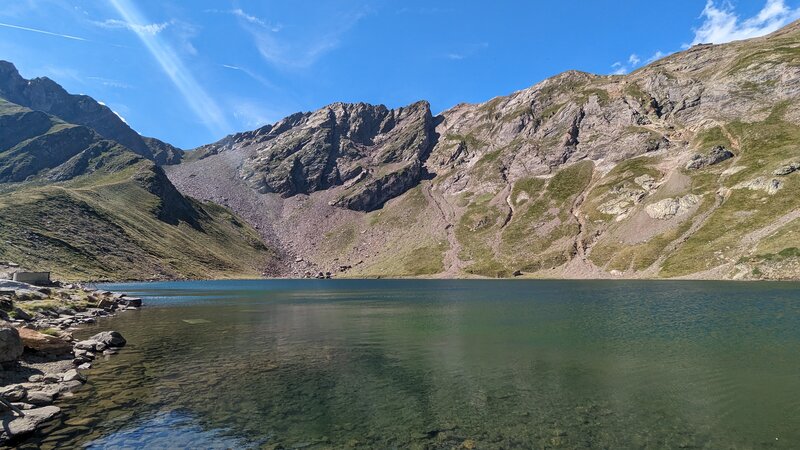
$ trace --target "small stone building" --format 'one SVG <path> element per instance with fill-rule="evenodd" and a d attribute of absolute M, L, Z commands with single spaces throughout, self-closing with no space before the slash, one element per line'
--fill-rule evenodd
<path fill-rule="evenodd" d="M 21 282 L 36 285 L 47 285 L 51 284 L 50 276 L 50 272 L 32 272 L 20 271 L 13 274 L 13 281 Z"/>

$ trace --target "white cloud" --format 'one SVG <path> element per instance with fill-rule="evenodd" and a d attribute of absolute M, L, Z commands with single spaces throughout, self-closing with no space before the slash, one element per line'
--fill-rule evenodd
<path fill-rule="evenodd" d="M 240 99 L 236 100 L 232 100 L 228 106 L 233 113 L 234 118 L 238 121 L 240 125 L 248 129 L 256 129 L 268 124 L 275 122 L 281 118 L 272 111 L 266 109 L 259 103 L 248 100 Z"/>
<path fill-rule="evenodd" d="M 273 32 L 279 32 L 283 27 L 281 23 L 274 24 L 249 13 L 240 8 L 228 10 L 210 9 L 205 10 L 206 13 L 219 14 L 229 14 L 249 23 L 268 29 Z"/>
<path fill-rule="evenodd" d="M 27 27 L 5 23 L 0 22 L 0 26 L 3 27 L 15 29 L 42 34 L 73 40 L 79 41 L 83 41 L 88 42 L 88 40 L 80 37 L 71 35 L 53 32 L 45 30 Z"/>
<path fill-rule="evenodd" d="M 167 28 L 170 24 L 170 22 L 143 24 L 138 24 L 116 19 L 109 19 L 101 22 L 92 22 L 97 25 L 104 28 L 113 29 L 127 29 L 138 34 L 144 34 L 155 35 Z"/>
<path fill-rule="evenodd" d="M 325 23 L 306 29 L 300 30 L 296 28 L 292 29 L 296 33 L 277 33 L 284 27 L 268 24 L 262 25 L 240 17 L 240 23 L 243 29 L 250 34 L 257 49 L 263 58 L 272 65 L 282 69 L 305 69 L 314 65 L 321 57 L 340 46 L 343 35 L 367 15 L 367 10 L 338 14 L 334 17 L 327 17 Z"/>
<path fill-rule="evenodd" d="M 610 74 L 615 75 L 625 75 L 627 72 L 628 74 L 628 69 L 626 67 L 622 66 L 617 66 L 613 72 Z M 612 68 L 614 67 L 612 64 Z"/>
<path fill-rule="evenodd" d="M 114 88 L 125 89 L 129 89 L 133 87 L 128 84 L 121 81 L 95 76 L 88 76 L 87 79 L 95 81 L 99 83 L 104 86 Z"/>
<path fill-rule="evenodd" d="M 225 117 L 216 102 L 211 98 L 197 81 L 171 46 L 161 41 L 158 36 L 145 32 L 140 26 L 131 28 L 179 91 L 190 108 L 212 133 L 219 135 L 225 134 L 231 129 Z M 124 21 L 131 24 L 139 25 L 147 23 L 144 17 L 129 0 L 108 0 Z"/>
<path fill-rule="evenodd" d="M 667 55 L 666 54 L 659 50 L 646 60 L 646 64 L 648 64 L 660 59 Z"/>
<path fill-rule="evenodd" d="M 479 42 L 479 43 L 468 45 L 464 45 L 463 48 L 458 51 L 447 53 L 443 56 L 446 58 L 452 60 L 462 60 L 472 56 L 488 48 L 490 44 L 487 42 Z"/>
<path fill-rule="evenodd" d="M 736 13 L 732 5 L 726 1 L 719 5 L 713 0 L 708 0 L 701 16 L 705 19 L 703 24 L 695 30 L 695 36 L 691 45 L 702 43 L 712 43 L 716 44 L 762 36 L 777 30 L 800 17 L 800 8 L 792 9 L 787 6 L 784 0 L 767 0 L 763 8 L 754 16 L 743 20 Z"/>
<path fill-rule="evenodd" d="M 628 59 L 628 61 L 631 66 L 635 66 L 639 64 L 640 63 L 640 59 L 638 55 L 634 54 L 631 54 Z"/>

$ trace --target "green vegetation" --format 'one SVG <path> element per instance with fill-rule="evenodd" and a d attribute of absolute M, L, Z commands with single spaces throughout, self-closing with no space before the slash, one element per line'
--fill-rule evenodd
<path fill-rule="evenodd" d="M 52 328 L 46 328 L 48 329 L 38 330 L 38 331 L 43 334 L 56 337 L 60 337 L 61 333 L 59 330 Z"/>
<path fill-rule="evenodd" d="M 228 210 L 218 205 L 201 203 L 173 196 L 167 185 L 151 184 L 164 181 L 150 162 L 141 161 L 118 172 L 93 174 L 70 181 L 43 186 L 17 185 L 13 192 L 0 198 L 0 253 L 0 259 L 14 261 L 32 269 L 51 270 L 56 278 L 67 280 L 181 278 L 217 278 L 257 276 L 272 257 L 254 230 L 239 220 Z"/>
<path fill-rule="evenodd" d="M 782 216 L 800 207 L 800 199 L 796 194 L 800 188 L 800 177 L 793 175 L 782 178 L 784 187 L 772 196 L 764 192 L 744 189 L 733 189 L 729 197 L 683 245 L 665 261 L 661 276 L 678 276 L 702 271 L 716 266 L 736 254 L 744 236 L 769 225 Z M 726 127 L 740 142 L 741 152 L 737 164 L 745 169 L 725 179 L 725 186 L 732 187 L 741 182 L 753 179 L 758 176 L 769 177 L 776 166 L 781 162 L 797 156 L 797 144 L 800 140 L 800 127 L 783 120 L 787 104 L 776 106 L 765 121 L 757 123 L 734 122 Z"/>
<path fill-rule="evenodd" d="M 625 85 L 624 92 L 625 94 L 637 100 L 642 104 L 646 104 L 650 102 L 651 96 L 644 92 L 639 84 L 635 82 L 631 82 Z"/>
<path fill-rule="evenodd" d="M 443 253 L 449 249 L 445 241 L 425 246 L 417 247 L 407 254 L 400 257 L 401 264 L 403 265 L 403 273 L 413 276 L 432 275 L 442 272 L 444 270 L 443 257 Z"/>
<path fill-rule="evenodd" d="M 543 191 L 539 191 L 542 186 L 528 180 L 522 180 L 521 185 L 515 186 L 515 190 L 538 190 L 542 195 L 532 195 L 532 200 L 520 207 L 501 235 L 500 250 L 508 264 L 515 270 L 532 271 L 558 266 L 566 262 L 574 251 L 574 239 L 579 230 L 577 222 L 571 213 L 572 206 L 576 199 L 588 186 L 592 179 L 593 165 L 590 161 L 583 161 L 559 170 L 548 182 Z"/>
<path fill-rule="evenodd" d="M 703 131 L 697 134 L 694 140 L 694 144 L 697 149 L 701 151 L 705 151 L 709 150 L 715 146 L 722 146 L 727 148 L 731 148 L 732 144 L 721 127 L 717 126 Z"/>
<path fill-rule="evenodd" d="M 417 217 L 428 205 L 428 201 L 423 192 L 423 186 L 419 185 L 409 190 L 390 208 L 385 208 L 369 213 L 368 218 L 368 222 L 370 226 L 379 226 L 391 229 L 402 228 L 406 228 L 415 224 Z"/>
<path fill-rule="evenodd" d="M 519 206 L 531 199 L 535 199 L 541 194 L 547 180 L 540 178 L 531 177 L 529 178 L 524 178 L 516 182 L 512 188 L 511 201 L 515 206 Z M 521 197 L 524 193 L 527 199 Z"/>
<path fill-rule="evenodd" d="M 737 58 L 728 71 L 729 76 L 754 67 L 762 68 L 766 64 L 779 64 L 784 63 L 793 66 L 800 66 L 800 47 L 795 45 L 791 46 L 779 46 L 771 45 L 771 46 L 751 52 Z"/>
<path fill-rule="evenodd" d="M 455 234 L 462 248 L 460 258 L 472 262 L 466 269 L 468 273 L 496 277 L 507 276 L 511 273 L 495 260 L 494 253 L 491 242 L 496 234 L 504 214 L 498 207 L 490 204 L 496 194 L 487 193 L 478 196 L 470 203 L 456 227 Z"/>
<path fill-rule="evenodd" d="M 598 102 L 602 107 L 610 103 L 610 97 L 608 91 L 598 88 L 589 88 L 583 90 L 582 93 L 580 103 L 584 103 L 588 102 L 589 98 L 593 96 L 598 96 Z"/>
<path fill-rule="evenodd" d="M 356 229 L 352 224 L 348 224 L 337 229 L 327 232 L 324 236 L 325 238 L 323 244 L 326 252 L 338 255 L 348 252 L 356 242 Z"/>

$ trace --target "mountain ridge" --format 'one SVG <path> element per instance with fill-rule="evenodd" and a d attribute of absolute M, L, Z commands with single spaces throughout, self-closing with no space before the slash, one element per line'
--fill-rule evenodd
<path fill-rule="evenodd" d="M 133 130 L 115 113 L 110 108 L 88 96 L 70 94 L 57 83 L 46 77 L 26 79 L 21 76 L 12 62 L 0 61 L 0 96 L 13 103 L 50 114 L 67 122 L 88 127 L 107 139 L 118 142 L 131 150 L 160 164 L 173 164 L 179 162 L 184 151 L 154 138 L 143 137 Z"/>
<path fill-rule="evenodd" d="M 9 64 L 0 64 L 0 97 L 13 101 L 0 104 L 0 191 L 10 195 L 0 207 L 0 219 L 37 251 L 34 259 L 19 246 L 0 248 L 0 253 L 39 266 L 49 262 L 42 248 L 54 250 L 57 269 L 72 276 L 89 273 L 113 277 L 169 277 L 263 273 L 274 276 L 410 277 L 462 277 L 800 279 L 800 201 L 800 101 L 800 26 L 797 22 L 768 36 L 720 45 L 699 45 L 669 56 L 626 75 L 599 75 L 569 70 L 521 90 L 480 103 L 461 103 L 434 116 L 425 100 L 396 108 L 364 103 L 332 103 L 316 111 L 297 113 L 255 130 L 233 134 L 184 154 L 166 143 L 136 134 L 107 108 L 88 97 L 72 96 L 48 79 L 23 80 Z M 85 228 L 99 230 L 120 250 L 95 245 L 81 229 L 64 223 L 65 234 L 42 227 L 61 209 L 86 221 Z M 32 234 L 13 221 L 13 210 L 21 211 Z M 103 252 L 110 252 L 114 269 L 103 272 Z M 124 260 L 145 260 L 126 269 Z M 42 217 L 36 205 L 51 205 Z M 121 140 L 139 147 L 133 154 Z"/>
<path fill-rule="evenodd" d="M 699 45 L 654 62 L 627 75 L 597 75 L 570 70 L 522 90 L 481 103 L 457 105 L 432 117 L 433 130 L 415 176 L 401 179 L 380 204 L 368 209 L 342 201 L 354 192 L 369 190 L 369 181 L 347 176 L 348 186 L 334 182 L 301 192 L 252 189 L 251 179 L 264 176 L 290 183 L 292 170 L 276 170 L 282 163 L 292 167 L 294 153 L 274 153 L 276 133 L 242 132 L 201 148 L 203 159 L 190 158 L 166 171 L 179 189 L 201 198 L 227 204 L 261 229 L 263 237 L 285 252 L 286 275 L 341 270 L 346 276 L 510 276 L 516 273 L 540 277 L 663 277 L 760 278 L 768 269 L 773 277 L 797 277 L 792 260 L 770 268 L 769 256 L 784 251 L 765 239 L 762 254 L 738 247 L 732 251 L 718 228 L 726 221 L 742 224 L 732 235 L 767 233 L 759 214 L 776 215 L 780 209 L 758 205 L 780 203 L 797 181 L 790 175 L 772 178 L 771 172 L 793 162 L 789 141 L 765 143 L 753 130 L 776 129 L 792 136 L 800 114 L 793 104 L 800 91 L 798 22 L 765 37 L 719 45 Z M 298 113 L 278 122 L 283 137 L 318 132 L 322 127 L 300 130 L 309 116 L 324 115 L 342 106 L 336 103 L 311 113 Z M 733 154 L 732 158 L 688 170 L 689 161 L 704 161 L 716 145 Z M 381 221 L 387 215 L 409 228 L 396 230 Z M 692 254 L 693 245 L 702 254 L 721 255 L 717 260 Z M 784 218 L 787 228 L 775 232 L 789 232 L 797 223 Z M 266 153 L 272 165 L 254 163 Z M 796 206 L 792 199 L 785 207 L 790 215 Z M 326 147 L 308 140 L 319 153 Z M 372 119 L 366 113 L 358 118 L 367 124 Z M 429 261 L 421 270 L 415 260 Z M 768 158 L 771 170 L 759 166 Z M 341 155 L 327 154 L 339 162 Z"/>

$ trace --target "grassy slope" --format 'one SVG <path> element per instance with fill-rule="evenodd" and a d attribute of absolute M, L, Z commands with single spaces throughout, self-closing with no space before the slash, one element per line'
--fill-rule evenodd
<path fill-rule="evenodd" d="M 50 270 L 60 279 L 123 279 L 248 277 L 258 276 L 271 255 L 254 230 L 220 206 L 189 201 L 199 215 L 195 227 L 182 220 L 173 225 L 157 218 L 157 211 L 162 207 L 160 198 L 147 190 L 135 179 L 155 169 L 151 162 L 141 161 L 119 172 L 110 173 L 104 172 L 62 183 L 43 185 L 29 184 L 4 187 L 7 193 L 0 197 L 0 259 L 13 261 L 31 269 Z"/>
<path fill-rule="evenodd" d="M 786 105 L 778 105 L 765 121 L 752 123 L 734 122 L 726 127 L 739 140 L 742 154 L 736 164 L 744 169 L 722 180 L 722 184 L 730 190 L 730 194 L 719 208 L 715 210 L 701 228 L 695 233 L 665 261 L 661 276 L 682 276 L 710 269 L 721 264 L 739 259 L 741 253 L 749 253 L 750 249 L 742 248 L 741 244 L 744 237 L 768 226 L 781 217 L 800 208 L 800 198 L 796 195 L 800 190 L 800 174 L 794 173 L 784 177 L 773 177 L 772 173 L 779 165 L 800 159 L 800 153 L 796 144 L 800 141 L 800 127 L 784 120 Z M 783 230 L 779 230 L 762 249 L 766 255 L 777 254 L 797 246 L 797 239 L 790 239 L 791 223 Z M 738 184 L 758 177 L 780 179 L 785 185 L 772 196 L 761 190 L 731 189 Z M 753 254 L 752 258 L 759 259 L 758 254 Z M 778 246 L 775 242 L 784 242 Z M 702 173 L 695 177 L 703 177 Z"/>

